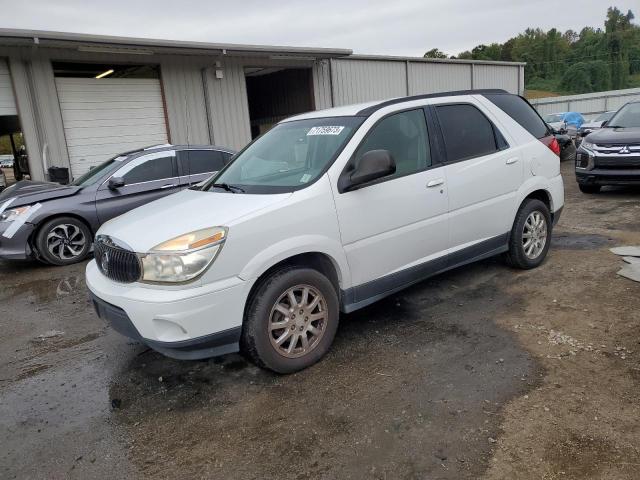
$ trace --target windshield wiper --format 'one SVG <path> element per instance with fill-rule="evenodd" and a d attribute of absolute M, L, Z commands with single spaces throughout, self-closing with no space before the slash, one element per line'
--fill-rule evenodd
<path fill-rule="evenodd" d="M 616 125 L 606 125 L 605 128 L 625 128 L 627 127 Z"/>
<path fill-rule="evenodd" d="M 210 186 L 220 188 L 228 192 L 233 193 L 245 193 L 244 189 L 241 188 L 237 186 L 226 184 L 228 183 L 215 183 Z"/>

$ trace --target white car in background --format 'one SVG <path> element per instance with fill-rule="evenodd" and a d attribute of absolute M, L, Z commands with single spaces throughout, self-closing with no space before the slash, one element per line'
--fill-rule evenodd
<path fill-rule="evenodd" d="M 102 225 L 96 236 L 95 259 L 87 265 L 86 278 L 96 311 L 119 331 L 171 357 L 189 359 L 209 357 L 240 350 L 259 365 L 280 373 L 293 372 L 312 365 L 328 351 L 337 329 L 340 312 L 352 312 L 435 274 L 504 252 L 511 265 L 528 270 L 541 264 L 549 250 L 552 227 L 563 209 L 564 195 L 557 144 L 543 120 L 523 98 L 503 92 L 478 90 L 403 98 L 308 113 L 285 120 L 246 147 L 232 162 L 203 186 L 175 194 L 128 212 Z"/>

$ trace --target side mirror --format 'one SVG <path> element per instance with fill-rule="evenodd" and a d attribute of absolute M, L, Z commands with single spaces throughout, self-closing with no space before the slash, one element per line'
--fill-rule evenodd
<path fill-rule="evenodd" d="M 355 189 L 362 185 L 372 181 L 395 173 L 396 169 L 395 162 L 391 154 L 388 150 L 372 150 L 365 153 L 360 159 L 358 163 L 352 171 L 341 177 L 339 188 L 341 192 Z"/>
<path fill-rule="evenodd" d="M 108 188 L 112 190 L 116 190 L 121 187 L 125 186 L 125 180 L 121 177 L 111 177 L 108 183 Z"/>

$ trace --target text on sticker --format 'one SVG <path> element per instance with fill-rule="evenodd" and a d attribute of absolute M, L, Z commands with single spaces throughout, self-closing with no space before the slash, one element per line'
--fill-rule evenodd
<path fill-rule="evenodd" d="M 345 127 L 343 126 L 318 126 L 312 128 L 308 131 L 307 136 L 320 135 L 339 135 Z"/>

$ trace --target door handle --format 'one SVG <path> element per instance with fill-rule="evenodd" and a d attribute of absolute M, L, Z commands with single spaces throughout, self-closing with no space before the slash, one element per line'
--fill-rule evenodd
<path fill-rule="evenodd" d="M 442 178 L 438 179 L 432 180 L 427 183 L 427 188 L 431 188 L 439 186 L 444 184 L 444 180 L 445 179 Z"/>
<path fill-rule="evenodd" d="M 170 188 L 178 186 L 174 184 L 166 184 L 159 188 L 161 189 L 165 189 Z"/>
<path fill-rule="evenodd" d="M 518 157 L 513 157 L 508 159 L 507 159 L 505 163 L 508 165 L 516 163 L 519 160 Z"/>

